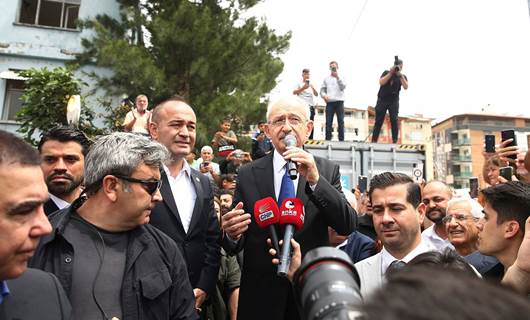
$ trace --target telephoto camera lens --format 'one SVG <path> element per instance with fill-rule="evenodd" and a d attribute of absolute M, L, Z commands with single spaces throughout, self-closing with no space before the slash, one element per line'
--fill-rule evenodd
<path fill-rule="evenodd" d="M 359 307 L 363 301 L 360 292 L 360 281 L 359 276 L 349 256 L 343 251 L 330 247 L 320 247 L 312 250 L 307 253 L 294 277 L 294 285 L 296 297 L 302 313 L 302 319 L 309 320 L 332 320 L 361 319 L 362 315 L 359 311 Z"/>

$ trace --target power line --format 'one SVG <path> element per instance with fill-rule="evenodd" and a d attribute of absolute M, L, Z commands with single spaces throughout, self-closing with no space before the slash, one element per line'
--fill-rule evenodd
<path fill-rule="evenodd" d="M 368 2 L 368 0 L 365 0 L 363 5 L 360 11 L 358 16 L 357 17 L 350 33 L 348 39 L 352 39 L 351 38 L 358 24 L 363 13 Z"/>

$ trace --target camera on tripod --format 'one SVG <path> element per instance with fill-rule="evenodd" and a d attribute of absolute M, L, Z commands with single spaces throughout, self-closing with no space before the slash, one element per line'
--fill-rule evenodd
<path fill-rule="evenodd" d="M 401 62 L 396 54 L 394 61 L 394 68 L 396 72 L 399 72 L 400 70 L 400 66 L 399 66 Z"/>

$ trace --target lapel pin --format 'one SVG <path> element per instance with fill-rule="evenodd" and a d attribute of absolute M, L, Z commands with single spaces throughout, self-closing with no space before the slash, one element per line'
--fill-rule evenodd
<path fill-rule="evenodd" d="M 200 179 L 197 177 L 195 177 L 196 181 L 199 182 L 200 182 Z"/>

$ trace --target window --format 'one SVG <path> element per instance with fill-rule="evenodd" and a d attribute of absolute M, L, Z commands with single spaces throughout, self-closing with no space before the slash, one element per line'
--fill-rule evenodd
<path fill-rule="evenodd" d="M 3 120 L 15 120 L 16 113 L 20 111 L 22 105 L 22 101 L 20 98 L 24 92 L 24 81 L 20 80 L 14 80 L 6 79 L 6 92 L 2 117 Z"/>
<path fill-rule="evenodd" d="M 80 3 L 81 0 L 21 0 L 19 22 L 27 24 L 46 26 L 68 29 L 76 29 L 76 23 L 78 18 Z"/>

